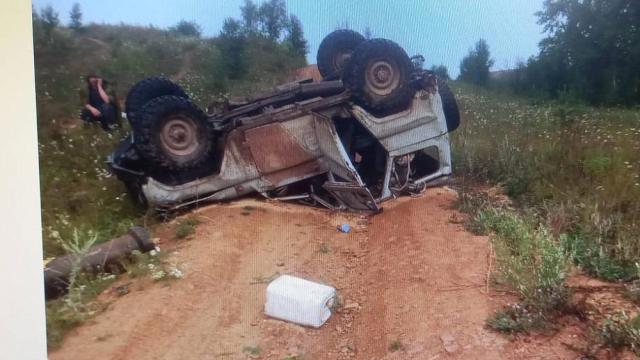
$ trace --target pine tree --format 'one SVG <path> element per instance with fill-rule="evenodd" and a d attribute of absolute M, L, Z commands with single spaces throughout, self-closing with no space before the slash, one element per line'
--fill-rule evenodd
<path fill-rule="evenodd" d="M 53 9 L 51 5 L 48 5 L 41 11 L 40 16 L 40 23 L 45 34 L 47 38 L 51 38 L 52 31 L 59 25 L 59 16 L 57 12 Z"/>
<path fill-rule="evenodd" d="M 80 5 L 79 3 L 74 3 L 71 10 L 69 14 L 70 18 L 69 28 L 70 28 L 77 31 L 81 29 L 82 27 L 82 14 L 81 10 Z"/>
<path fill-rule="evenodd" d="M 490 53 L 488 44 L 484 39 L 480 39 L 475 45 L 474 49 L 470 50 L 467 56 L 465 56 L 461 62 L 459 79 L 463 81 L 482 86 L 487 86 L 489 79 L 489 71 L 495 62 L 490 57 Z"/>
<path fill-rule="evenodd" d="M 288 25 L 288 34 L 285 41 L 290 48 L 291 52 L 296 56 L 305 57 L 308 51 L 308 45 L 306 40 L 305 40 L 301 22 L 295 15 L 291 15 Z"/>
<path fill-rule="evenodd" d="M 260 21 L 260 17 L 259 10 L 255 3 L 251 0 L 245 0 L 244 4 L 241 8 L 241 12 L 243 20 L 244 29 L 248 32 L 253 34 L 258 32 L 258 26 Z"/>
<path fill-rule="evenodd" d="M 261 5 L 259 9 L 259 14 L 261 26 L 261 31 L 272 40 L 279 40 L 283 29 L 285 29 L 288 21 L 286 9 L 286 6 L 283 0 L 268 0 Z"/>

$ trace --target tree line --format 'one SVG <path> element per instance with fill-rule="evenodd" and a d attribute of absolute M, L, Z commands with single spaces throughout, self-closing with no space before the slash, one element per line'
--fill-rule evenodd
<path fill-rule="evenodd" d="M 521 62 L 497 81 L 508 87 L 516 93 L 526 95 L 542 96 L 554 99 L 561 98 L 583 101 L 595 105 L 640 105 L 640 0 L 546 0 L 543 5 L 543 9 L 537 13 L 538 23 L 542 25 L 546 36 L 539 44 L 539 54 L 531 57 L 525 62 Z M 493 64 L 486 41 L 480 40 L 462 61 L 460 67 L 460 80 L 484 86 L 493 81 L 489 79 L 489 70 Z"/>

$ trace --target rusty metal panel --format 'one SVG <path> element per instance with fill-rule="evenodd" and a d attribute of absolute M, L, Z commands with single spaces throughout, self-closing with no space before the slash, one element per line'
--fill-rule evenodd
<path fill-rule="evenodd" d="M 287 132 L 281 124 L 274 123 L 250 129 L 245 131 L 245 136 L 246 142 L 250 149 L 257 167 L 262 174 L 268 174 L 314 160 L 314 157 L 309 153 L 296 141 L 295 137 Z"/>
<path fill-rule="evenodd" d="M 324 172 L 324 168 L 318 160 L 316 155 L 303 146 L 295 135 L 291 133 L 279 122 L 245 130 L 246 143 L 250 150 L 258 170 L 266 181 L 275 186 L 280 186 L 300 180 Z"/>

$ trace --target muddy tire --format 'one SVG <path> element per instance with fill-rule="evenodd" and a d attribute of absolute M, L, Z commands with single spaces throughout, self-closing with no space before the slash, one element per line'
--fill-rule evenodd
<path fill-rule="evenodd" d="M 337 30 L 331 33 L 324 38 L 319 46 L 317 54 L 317 65 L 320 73 L 324 79 L 333 79 L 340 78 L 344 69 L 356 47 L 366 40 L 361 34 L 352 30 L 342 29 L 344 30 Z"/>
<path fill-rule="evenodd" d="M 408 107 L 415 93 L 416 89 L 409 84 L 412 68 L 412 64 L 410 59 L 402 48 L 394 42 L 386 39 L 372 39 L 361 44 L 355 50 L 343 73 L 343 80 L 345 87 L 351 91 L 353 101 L 367 110 L 377 116 L 384 116 L 404 110 Z"/>
<path fill-rule="evenodd" d="M 134 144 L 140 155 L 154 173 L 167 173 L 181 176 L 196 177 L 200 175 L 203 169 L 209 169 L 214 160 L 215 140 L 211 125 L 208 121 L 206 114 L 186 98 L 170 95 L 158 97 L 150 101 L 139 111 L 138 120 L 134 124 Z"/>
<path fill-rule="evenodd" d="M 458 105 L 454 95 L 450 89 L 445 81 L 438 79 L 438 90 L 441 98 L 443 111 L 445 116 L 448 132 L 453 131 L 459 127 L 460 123 L 460 115 Z"/>
<path fill-rule="evenodd" d="M 135 84 L 130 90 L 126 97 L 125 108 L 128 121 L 132 126 L 137 122 L 139 117 L 138 113 L 144 106 L 148 102 L 158 97 L 169 95 L 175 96 L 187 99 L 189 97 L 180 86 L 167 79 L 159 77 L 150 77 L 152 78 L 147 78 Z"/>

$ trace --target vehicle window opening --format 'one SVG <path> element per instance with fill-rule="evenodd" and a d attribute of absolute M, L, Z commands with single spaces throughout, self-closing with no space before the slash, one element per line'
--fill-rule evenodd
<path fill-rule="evenodd" d="M 333 119 L 339 137 L 353 165 L 365 184 L 373 190 L 381 185 L 384 177 L 386 160 L 386 151 L 375 137 L 359 122 L 353 118 L 339 118 L 337 117 Z"/>

